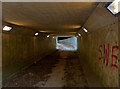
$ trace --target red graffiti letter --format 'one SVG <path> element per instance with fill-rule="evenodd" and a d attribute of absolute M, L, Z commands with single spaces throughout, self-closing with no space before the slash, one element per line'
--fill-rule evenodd
<path fill-rule="evenodd" d="M 113 58 L 117 59 L 118 57 L 117 56 L 112 53 L 114 53 L 114 49 L 119 49 L 119 47 L 117 46 L 113 46 L 112 48 L 112 52 L 111 59 L 112 57 L 112 62 L 111 66 L 114 67 L 118 68 L 118 65 L 114 64 L 113 63 Z"/>
<path fill-rule="evenodd" d="M 105 64 L 106 62 L 106 66 L 108 66 L 109 54 L 109 43 L 108 45 L 108 49 L 105 49 L 105 44 L 104 47 L 104 56 L 103 63 Z"/>
<path fill-rule="evenodd" d="M 102 49 L 101 51 L 102 45 L 100 45 L 99 48 L 100 57 L 99 58 L 101 61 L 102 57 Z"/>

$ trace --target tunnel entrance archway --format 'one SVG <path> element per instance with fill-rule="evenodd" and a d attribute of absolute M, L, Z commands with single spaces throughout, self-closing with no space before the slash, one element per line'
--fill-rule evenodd
<path fill-rule="evenodd" d="M 56 49 L 59 50 L 63 50 L 66 51 L 64 50 L 69 51 L 76 51 L 77 49 L 77 37 L 73 36 L 75 37 L 57 37 L 56 40 Z"/>

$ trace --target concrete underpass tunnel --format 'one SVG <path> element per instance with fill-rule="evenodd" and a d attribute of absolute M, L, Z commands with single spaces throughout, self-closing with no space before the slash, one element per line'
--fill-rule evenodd
<path fill-rule="evenodd" d="M 119 4 L 119 0 L 113 0 L 111 3 L 107 2 L 36 2 L 2 2 L 2 34 L 0 34 L 2 37 L 2 63 L 2 78 L 1 82 L 2 82 L 3 87 L 118 87 L 120 84 L 119 79 L 120 81 L 120 67 L 119 69 L 120 61 L 120 49 L 119 51 L 120 39 L 119 35 L 120 25 Z"/>

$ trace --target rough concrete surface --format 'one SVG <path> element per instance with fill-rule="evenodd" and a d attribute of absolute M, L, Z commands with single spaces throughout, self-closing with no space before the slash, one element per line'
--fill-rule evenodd
<path fill-rule="evenodd" d="M 13 33 L 11 32 L 13 31 L 9 32 L 9 35 L 7 32 L 2 34 L 2 46 L 3 44 L 2 48 L 3 52 L 2 50 L 2 70 L 3 68 L 2 74 L 3 72 L 2 77 L 3 81 L 7 80 L 11 78 L 22 70 L 26 68 L 27 67 L 28 67 L 35 62 L 39 60 L 45 56 L 49 54 L 50 54 L 56 50 L 55 47 L 55 39 L 51 38 L 53 37 L 48 38 L 46 37 L 47 35 L 42 33 L 40 34 L 39 32 L 39 36 L 35 37 L 36 36 L 29 36 L 18 34 L 17 35 Z M 15 30 L 17 30 L 16 28 Z"/>
<path fill-rule="evenodd" d="M 103 7 L 106 4 L 104 3 L 100 3 L 89 18 L 88 19 L 85 24 L 85 26 L 88 30 L 89 32 L 88 34 L 86 33 L 79 38 L 78 39 L 78 46 L 80 60 L 82 57 L 82 63 L 88 64 L 92 71 L 94 71 L 95 74 L 101 83 L 106 87 L 118 87 L 119 85 L 118 65 L 119 54 L 118 33 L 118 18 L 114 16 L 108 11 Z"/>
<path fill-rule="evenodd" d="M 89 77 L 92 75 L 88 73 L 88 76 L 86 76 L 85 71 L 80 62 L 76 53 L 77 52 L 68 51 L 70 52 L 64 51 L 59 51 L 52 55 L 50 55 L 48 56 L 38 62 L 22 72 L 14 78 L 13 79 L 8 81 L 3 84 L 4 87 L 18 87 L 22 86 L 33 87 L 91 87 L 91 85 L 89 85 L 91 81 L 89 81 L 87 77 Z M 92 82 L 92 87 L 96 86 L 96 83 L 99 86 L 101 86 L 95 78 L 94 79 L 92 79 L 96 81 Z"/>

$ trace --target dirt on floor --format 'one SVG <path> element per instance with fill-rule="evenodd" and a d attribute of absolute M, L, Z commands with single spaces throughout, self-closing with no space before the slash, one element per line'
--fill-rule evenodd
<path fill-rule="evenodd" d="M 84 69 L 83 69 L 79 59 L 76 53 L 77 52 L 72 51 L 66 52 L 68 51 L 59 51 L 54 54 L 48 56 L 44 58 L 35 64 L 34 64 L 27 69 L 23 71 L 15 77 L 12 79 L 3 83 L 3 87 L 89 87 L 89 82 L 91 82 L 87 80 L 87 76 L 85 76 Z"/>
<path fill-rule="evenodd" d="M 4 84 L 3 82 L 3 87 L 14 87 L 12 86 L 17 87 L 22 87 L 20 86 L 25 87 L 31 87 L 37 83 L 37 82 L 45 80 L 43 81 L 46 81 L 49 76 L 49 75 L 52 71 L 52 68 L 56 66 L 54 65 L 59 61 L 57 60 L 59 57 L 60 56 L 56 54 L 58 53 L 54 54 L 54 56 L 51 55 L 47 56 L 36 63 L 35 63 L 31 66 L 25 70 L 23 71 L 15 77 L 14 78 L 10 80 L 5 82 Z"/>

